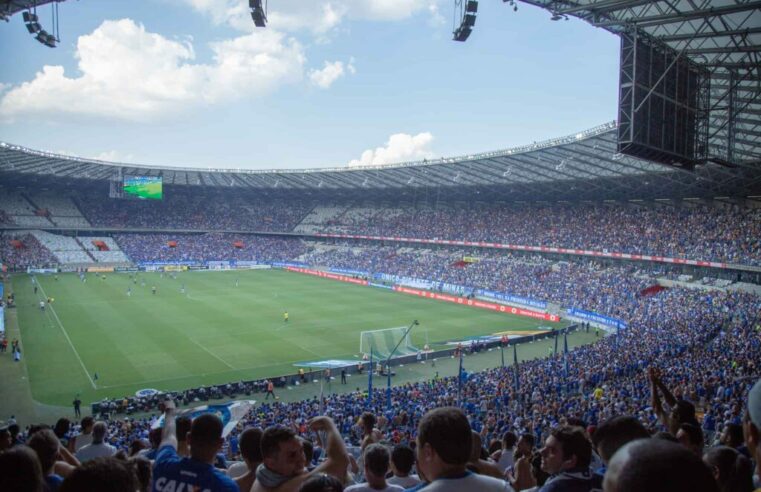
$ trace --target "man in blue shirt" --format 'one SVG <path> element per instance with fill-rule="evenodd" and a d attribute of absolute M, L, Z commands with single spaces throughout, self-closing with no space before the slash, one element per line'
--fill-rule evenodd
<path fill-rule="evenodd" d="M 217 452 L 221 449 L 223 442 L 222 434 L 223 424 L 216 415 L 204 414 L 193 420 L 188 437 L 188 443 L 190 447 L 190 458 L 180 458 L 177 453 L 177 438 L 176 433 L 175 404 L 168 400 L 165 404 L 165 418 L 162 439 L 153 469 L 153 492 L 183 490 L 205 492 L 239 492 L 238 486 L 228 477 L 213 466 Z"/>

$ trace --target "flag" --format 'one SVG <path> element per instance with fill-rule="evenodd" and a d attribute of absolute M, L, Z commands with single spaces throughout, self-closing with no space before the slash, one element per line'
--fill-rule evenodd
<path fill-rule="evenodd" d="M 387 409 L 390 410 L 392 406 L 391 387 L 391 374 L 390 363 L 388 360 L 386 364 L 387 380 L 387 389 L 386 393 L 387 399 Z"/>
<path fill-rule="evenodd" d="M 319 409 L 320 407 L 320 415 L 325 415 L 324 410 L 324 382 L 323 378 L 320 378 L 320 397 L 319 395 L 320 404 Z"/>
<path fill-rule="evenodd" d="M 558 332 L 553 329 L 555 339 L 554 342 L 554 354 L 552 355 L 557 355 L 558 353 Z"/>
<path fill-rule="evenodd" d="M 565 332 L 564 335 L 564 356 L 563 354 L 564 362 L 564 378 L 568 378 L 569 374 L 568 363 L 568 351 L 569 353 L 568 347 L 567 332 Z"/>
<path fill-rule="evenodd" d="M 462 394 L 463 364 L 463 360 L 462 351 L 461 349 L 459 358 L 458 381 L 458 396 L 459 406 L 462 406 Z"/>
<path fill-rule="evenodd" d="M 223 424 L 222 436 L 227 437 L 237 426 L 240 421 L 246 417 L 246 416 L 254 406 L 256 402 L 252 400 L 242 400 L 224 404 L 218 404 L 206 405 L 182 410 L 178 410 L 178 416 L 187 416 L 193 419 L 204 414 L 213 414 L 220 418 Z M 151 429 L 162 428 L 164 424 L 164 415 L 162 415 L 151 425 Z"/>
<path fill-rule="evenodd" d="M 367 407 L 370 407 L 372 404 L 373 389 L 372 384 L 374 365 L 373 364 L 373 350 L 371 346 L 370 359 L 369 359 L 370 363 L 368 371 L 368 392 Z"/>
<path fill-rule="evenodd" d="M 514 388 L 517 392 L 519 389 L 519 373 L 517 354 L 517 344 L 513 344 L 514 366 Z"/>

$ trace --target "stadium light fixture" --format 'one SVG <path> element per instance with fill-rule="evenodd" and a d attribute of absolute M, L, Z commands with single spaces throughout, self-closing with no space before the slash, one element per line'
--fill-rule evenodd
<path fill-rule="evenodd" d="M 569 20 L 569 17 L 565 14 L 560 14 L 560 13 L 556 11 L 552 11 L 551 21 L 565 20 Z"/>
<path fill-rule="evenodd" d="M 518 8 L 517 4 L 516 4 L 515 0 L 503 0 L 503 2 L 508 4 L 508 6 L 512 7 L 514 12 L 517 12 Z"/>
<path fill-rule="evenodd" d="M 262 0 L 249 0 L 249 5 L 251 12 L 252 19 L 256 27 L 266 27 L 267 18 L 266 17 L 266 9 L 267 11 L 266 2 L 263 6 Z"/>
<path fill-rule="evenodd" d="M 29 11 L 25 11 L 22 15 L 25 26 L 30 34 L 34 36 L 37 41 L 51 48 L 55 48 L 59 40 L 58 36 L 50 33 L 43 29 L 39 21 L 39 17 L 35 12 Z M 58 32 L 58 16 L 57 5 L 53 4 L 53 27 L 55 32 Z"/>
<path fill-rule="evenodd" d="M 56 45 L 56 37 L 48 33 L 44 30 L 41 30 L 35 37 L 39 42 L 49 47 L 54 48 Z"/>
<path fill-rule="evenodd" d="M 461 21 L 459 26 L 453 32 L 453 40 L 461 42 L 466 41 L 472 32 L 476 19 L 476 14 L 478 10 L 478 0 L 455 0 L 455 11 L 461 8 Z"/>

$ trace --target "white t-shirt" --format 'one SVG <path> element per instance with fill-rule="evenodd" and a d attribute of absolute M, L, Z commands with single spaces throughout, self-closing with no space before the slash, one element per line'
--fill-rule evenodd
<path fill-rule="evenodd" d="M 503 474 L 508 468 L 509 468 L 514 466 L 514 458 L 513 449 L 503 450 L 498 461 L 496 465 Z"/>
<path fill-rule="evenodd" d="M 231 478 L 234 479 L 241 477 L 249 471 L 246 463 L 242 461 L 237 462 L 233 462 L 232 464 L 228 463 L 227 475 Z"/>
<path fill-rule="evenodd" d="M 80 434 L 76 436 L 75 441 L 75 452 L 80 450 L 83 447 L 92 443 L 92 433 L 87 434 Z"/>
<path fill-rule="evenodd" d="M 90 444 L 83 447 L 78 451 L 76 453 L 76 458 L 83 463 L 96 458 L 103 457 L 112 457 L 116 452 L 116 448 L 106 443 L 101 443 L 99 444 Z"/>
<path fill-rule="evenodd" d="M 444 478 L 435 480 L 426 486 L 418 490 L 425 492 L 454 492 L 467 491 L 490 492 L 513 492 L 512 487 L 505 481 L 494 478 L 468 472 L 460 478 Z"/>
<path fill-rule="evenodd" d="M 405 477 L 394 476 L 386 480 L 388 484 L 397 485 L 402 487 L 406 489 L 413 487 L 421 483 L 421 481 L 417 475 L 409 475 Z"/>
<path fill-rule="evenodd" d="M 375 489 L 370 487 L 368 483 L 365 482 L 347 487 L 344 491 L 347 492 L 403 492 L 404 488 L 400 486 L 387 484 L 386 488 L 382 489 Z"/>

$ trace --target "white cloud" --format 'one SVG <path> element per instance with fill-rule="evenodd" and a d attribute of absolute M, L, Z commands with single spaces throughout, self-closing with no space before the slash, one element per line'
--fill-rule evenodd
<path fill-rule="evenodd" d="M 430 16 L 429 23 L 430 26 L 436 28 L 443 26 L 447 23 L 446 19 L 439 9 L 439 3 L 433 1 L 428 4 L 427 8 Z"/>
<path fill-rule="evenodd" d="M 278 3 L 277 7 L 270 10 L 268 14 L 268 27 L 289 31 L 308 31 L 317 36 L 322 36 L 338 26 L 348 14 L 348 6 L 329 2 L 325 3 L 314 1 L 307 1 L 299 0 L 298 3 L 288 2 Z"/>
<path fill-rule="evenodd" d="M 433 19 L 442 18 L 437 6 L 445 0 L 336 0 L 326 1 L 304 0 L 277 0 L 269 3 L 267 15 L 269 28 L 290 31 L 307 31 L 321 37 L 335 28 L 346 19 L 359 19 L 379 21 L 396 21 L 408 18 L 421 12 L 429 12 Z M 246 0 L 182 0 L 197 11 L 207 16 L 217 25 L 225 23 L 236 29 L 248 31 L 254 28 Z"/>
<path fill-rule="evenodd" d="M 429 159 L 435 156 L 429 147 L 433 140 L 432 134 L 428 132 L 424 132 L 413 136 L 405 133 L 398 133 L 390 136 L 384 147 L 378 147 L 375 149 L 369 149 L 364 151 L 359 159 L 351 160 L 348 164 L 349 167 L 389 164 L 413 160 Z"/>
<path fill-rule="evenodd" d="M 311 83 L 316 86 L 322 89 L 327 89 L 337 80 L 346 74 L 346 73 L 355 74 L 356 70 L 353 64 L 354 59 L 352 57 L 346 67 L 343 62 L 339 61 L 331 62 L 325 61 L 323 68 L 319 70 L 315 69 L 310 70 L 308 76 Z"/>
<path fill-rule="evenodd" d="M 111 162 L 134 162 L 134 155 L 130 153 L 131 154 L 123 154 L 116 150 L 112 150 L 108 151 L 103 151 L 91 157 L 97 160 Z"/>
<path fill-rule="evenodd" d="M 418 13 L 427 9 L 429 4 L 434 3 L 429 0 L 355 0 L 350 2 L 352 6 L 351 10 L 354 16 L 372 20 L 394 21 L 408 18 Z"/>
<path fill-rule="evenodd" d="M 143 120 L 172 113 L 193 105 L 218 103 L 268 92 L 283 84 L 302 80 L 305 60 L 303 49 L 297 41 L 273 30 L 262 30 L 235 38 L 209 44 L 213 54 L 211 64 L 194 63 L 195 53 L 191 43 L 174 41 L 145 30 L 144 26 L 129 19 L 105 21 L 90 34 L 78 38 L 76 54 L 80 76 L 68 77 L 61 66 L 46 66 L 30 81 L 14 87 L 5 93 L 0 101 L 0 116 L 8 119 L 21 114 L 44 113 L 83 114 L 130 120 Z"/>
<path fill-rule="evenodd" d="M 215 25 L 227 24 L 237 29 L 244 31 L 250 31 L 254 29 L 253 21 L 250 15 L 250 9 L 246 0 L 182 0 L 197 11 L 210 17 L 212 21 Z"/>

